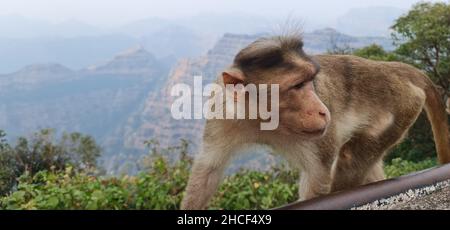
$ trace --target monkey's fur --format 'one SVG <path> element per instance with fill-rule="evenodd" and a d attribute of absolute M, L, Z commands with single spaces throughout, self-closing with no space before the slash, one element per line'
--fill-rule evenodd
<path fill-rule="evenodd" d="M 432 125 L 437 151 L 440 163 L 450 163 L 447 117 L 444 104 L 435 87 L 426 75 L 416 68 L 402 63 L 373 61 L 353 56 L 339 55 L 322 55 L 310 57 L 304 53 L 302 40 L 297 36 L 281 36 L 261 39 L 249 45 L 237 55 L 232 66 L 224 72 L 219 80 L 222 84 L 255 83 L 280 84 L 280 126 L 274 131 L 260 131 L 258 120 L 208 120 L 206 124 L 201 152 L 196 157 L 181 209 L 204 209 L 215 192 L 219 184 L 226 165 L 239 150 L 253 144 L 261 144 L 269 147 L 282 156 L 293 166 L 299 168 L 301 172 L 299 195 L 302 200 L 380 180 L 385 178 L 382 166 L 382 159 L 388 150 L 400 142 L 424 108 Z"/>

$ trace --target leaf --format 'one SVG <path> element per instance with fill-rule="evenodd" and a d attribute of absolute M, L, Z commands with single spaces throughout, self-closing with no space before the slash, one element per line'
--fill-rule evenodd
<path fill-rule="evenodd" d="M 59 202 L 58 198 L 56 197 L 52 197 L 48 199 L 47 204 L 50 208 L 56 208 L 58 206 Z"/>
<path fill-rule="evenodd" d="M 90 202 L 86 207 L 86 209 L 91 210 L 97 210 L 97 206 L 98 207 L 96 202 Z"/>

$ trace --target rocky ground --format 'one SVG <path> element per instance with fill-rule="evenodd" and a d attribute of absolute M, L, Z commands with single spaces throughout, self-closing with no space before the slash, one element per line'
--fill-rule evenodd
<path fill-rule="evenodd" d="M 450 210 L 450 180 L 442 182 L 440 182 L 434 185 L 414 190 L 410 190 L 406 192 L 389 198 L 377 200 L 377 201 L 355 208 L 357 210 Z"/>

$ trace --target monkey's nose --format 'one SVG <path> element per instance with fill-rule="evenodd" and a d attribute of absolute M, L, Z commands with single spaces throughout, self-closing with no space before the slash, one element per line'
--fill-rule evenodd
<path fill-rule="evenodd" d="M 318 112 L 320 116 L 325 117 L 327 113 L 322 111 L 320 111 Z M 312 111 L 308 111 L 307 114 L 310 116 L 314 116 L 316 113 Z"/>
<path fill-rule="evenodd" d="M 328 123 L 330 122 L 330 116 L 329 112 L 325 110 L 322 110 L 318 112 L 319 116 L 317 117 L 321 117 L 319 118 L 324 119 L 325 122 Z"/>

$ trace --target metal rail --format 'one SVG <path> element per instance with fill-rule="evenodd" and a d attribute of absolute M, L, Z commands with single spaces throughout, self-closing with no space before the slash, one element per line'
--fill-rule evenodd
<path fill-rule="evenodd" d="M 377 182 L 365 185 L 349 190 L 331 194 L 305 201 L 293 203 L 273 210 L 343 210 L 364 205 L 383 198 L 387 198 L 407 191 L 411 189 L 416 189 L 432 185 L 436 183 L 450 179 L 450 164 L 426 170 L 400 177 Z"/>

